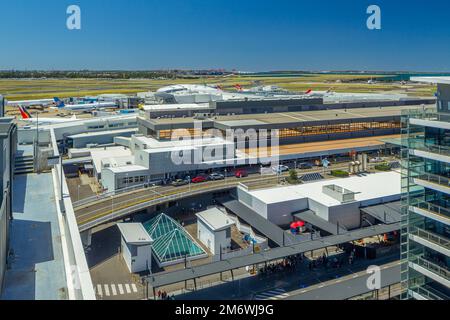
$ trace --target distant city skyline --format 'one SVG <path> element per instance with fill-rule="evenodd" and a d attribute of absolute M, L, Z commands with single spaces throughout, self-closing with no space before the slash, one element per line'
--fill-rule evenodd
<path fill-rule="evenodd" d="M 7 7 L 3 8 L 0 23 L 0 34 L 5 46 L 0 52 L 0 70 L 170 70 L 176 69 L 187 70 L 222 69 L 253 72 L 274 71 L 321 71 L 450 72 L 450 28 L 447 17 L 450 7 L 450 3 L 434 0 L 428 2 L 399 0 L 394 2 L 385 0 L 369 1 L 334 1 L 330 0 L 304 1 L 255 1 L 221 0 L 211 1 L 191 0 L 187 1 L 175 0 L 162 1 L 152 0 L 110 1 L 106 4 L 99 0 L 60 1 L 18 0 L 9 2 Z M 81 30 L 68 30 L 66 26 L 67 8 L 74 3 L 81 8 Z M 381 9 L 381 30 L 369 30 L 366 25 L 368 5 L 377 4 Z"/>

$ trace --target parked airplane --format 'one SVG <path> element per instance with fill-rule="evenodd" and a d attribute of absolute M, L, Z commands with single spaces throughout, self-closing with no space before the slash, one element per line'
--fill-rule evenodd
<path fill-rule="evenodd" d="M 64 118 L 33 118 L 31 114 L 29 113 L 25 107 L 19 106 L 19 110 L 21 114 L 22 118 L 22 120 L 28 122 L 41 125 L 52 124 L 63 123 L 76 121 L 77 119 L 75 115 L 71 118 L 70 119 Z"/>
<path fill-rule="evenodd" d="M 70 104 L 66 105 L 63 101 L 56 97 L 55 96 L 54 101 L 56 104 L 56 108 L 65 110 L 74 111 L 91 111 L 99 109 L 116 108 L 117 108 L 117 104 L 114 102 L 97 102 L 93 103 L 77 104 Z"/>
<path fill-rule="evenodd" d="M 40 100 L 31 100 L 11 101 L 7 101 L 7 106 L 28 106 L 28 107 L 32 106 L 36 106 L 47 105 L 55 102 L 54 101 L 53 99 L 42 99 Z"/>

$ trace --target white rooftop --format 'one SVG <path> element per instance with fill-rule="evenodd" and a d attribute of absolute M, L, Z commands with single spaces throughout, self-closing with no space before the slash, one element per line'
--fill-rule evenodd
<path fill-rule="evenodd" d="M 167 104 L 147 105 L 143 106 L 143 110 L 146 111 L 165 111 L 188 110 L 207 109 L 209 108 L 209 104 L 197 104 L 194 103 L 190 104 Z"/>
<path fill-rule="evenodd" d="M 437 84 L 450 84 L 450 77 L 411 77 L 411 81 L 428 83 Z"/>
<path fill-rule="evenodd" d="M 154 241 L 152 239 L 143 226 L 142 223 L 118 223 L 117 225 L 122 235 L 127 243 L 135 245 L 141 245 L 150 244 Z"/>
<path fill-rule="evenodd" d="M 211 230 L 215 231 L 219 231 L 227 228 L 233 225 L 234 225 L 234 221 L 232 220 L 228 217 L 220 210 L 218 208 L 214 207 L 215 208 L 212 208 L 196 214 L 197 217 L 207 225 L 209 226 Z"/>
<path fill-rule="evenodd" d="M 45 129 L 52 128 L 56 129 L 59 128 L 68 128 L 68 127 L 84 125 L 84 126 L 95 125 L 99 124 L 100 125 L 105 125 L 109 123 L 115 123 L 127 121 L 137 121 L 137 114 L 133 115 L 122 115 L 106 116 L 84 119 L 79 119 L 62 123 L 51 124 L 40 126 L 41 129 Z"/>
<path fill-rule="evenodd" d="M 126 128 L 128 129 L 112 130 L 108 130 L 89 132 L 85 132 L 68 136 L 68 138 L 75 139 L 77 139 L 85 137 L 93 137 L 107 135 L 115 134 L 118 136 L 123 133 L 136 132 L 139 130 L 136 128 Z"/>
<path fill-rule="evenodd" d="M 304 198 L 309 198 L 328 207 L 341 205 L 341 202 L 323 193 L 323 186 L 330 185 L 336 185 L 349 190 L 355 192 L 355 201 L 359 202 L 374 199 L 378 199 L 383 197 L 401 195 L 401 174 L 393 171 L 380 173 L 370 174 L 366 176 L 324 180 L 311 183 L 285 187 L 272 188 L 252 191 L 249 192 L 252 196 L 267 204 L 272 204 Z"/>
<path fill-rule="evenodd" d="M 235 144 L 232 142 L 219 137 L 204 137 L 201 139 L 186 139 L 180 140 L 160 141 L 154 138 L 145 136 L 134 136 L 135 141 L 146 145 L 146 150 L 153 149 L 157 149 L 159 148 L 164 149 L 168 148 L 173 149 L 173 148 L 192 147 L 208 146 L 221 145 Z"/>
<path fill-rule="evenodd" d="M 148 169 L 146 167 L 137 165 L 125 165 L 123 166 L 106 168 L 109 170 L 115 173 L 130 173 L 135 172 L 148 171 Z"/>
<path fill-rule="evenodd" d="M 99 171 L 100 173 L 102 166 L 102 160 L 113 158 L 122 157 L 133 157 L 132 152 L 128 148 L 121 146 L 112 146 L 114 147 L 96 148 L 88 149 L 90 152 L 93 162 L 94 166 L 98 173 Z"/>

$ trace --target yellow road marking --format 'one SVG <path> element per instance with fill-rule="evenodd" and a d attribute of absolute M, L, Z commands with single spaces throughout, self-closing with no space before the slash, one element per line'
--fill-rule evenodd
<path fill-rule="evenodd" d="M 155 200 L 165 198 L 165 197 L 177 194 L 182 194 L 181 190 L 177 188 L 177 190 L 159 195 L 143 199 L 126 204 L 98 214 L 90 217 L 84 220 L 79 221 L 78 224 L 82 225 L 102 217 L 124 209 L 132 207 L 136 205 Z M 211 186 L 208 185 L 204 187 L 196 187 L 193 191 L 192 188 L 190 192 L 201 191 L 211 189 Z M 245 182 L 266 181 L 270 179 L 263 179 L 259 178 L 259 180 L 245 180 Z M 240 183 L 233 183 L 231 184 L 227 184 L 226 187 L 234 187 Z M 90 214 L 84 214 L 77 217 L 79 218 Z M 223 186 L 218 184 L 217 188 L 218 187 L 222 188 L 226 186 Z M 271 177 L 271 179 L 275 179 L 277 177 Z M 189 188 L 185 189 L 189 192 Z"/>

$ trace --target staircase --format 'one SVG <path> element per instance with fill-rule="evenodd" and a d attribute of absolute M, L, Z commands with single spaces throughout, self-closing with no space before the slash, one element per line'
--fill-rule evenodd
<path fill-rule="evenodd" d="M 29 174 L 34 172 L 34 157 L 32 156 L 16 156 L 15 161 L 14 175 L 18 175 Z"/>

